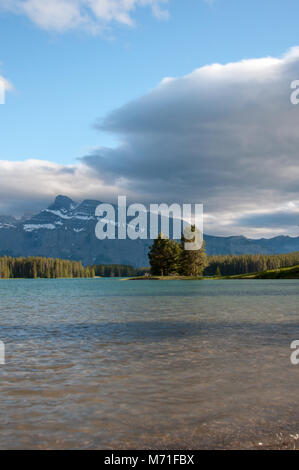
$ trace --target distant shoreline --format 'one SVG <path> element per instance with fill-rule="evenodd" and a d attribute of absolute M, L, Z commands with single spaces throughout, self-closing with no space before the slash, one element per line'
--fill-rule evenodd
<path fill-rule="evenodd" d="M 23 280 L 84 280 L 101 279 L 101 277 L 97 276 L 93 277 L 57 277 L 45 278 L 41 277 L 33 278 L 26 277 L 14 278 L 0 278 L 0 281 L 4 281 Z"/>
<path fill-rule="evenodd" d="M 195 277 L 195 276 L 144 276 L 126 278 L 126 280 L 188 280 L 250 280 L 272 280 L 276 279 L 281 280 L 292 280 L 299 279 L 299 265 L 291 267 L 269 270 L 258 272 L 227 276 L 212 276 L 208 277 L 202 276 Z"/>
<path fill-rule="evenodd" d="M 169 276 L 148 276 L 122 277 L 106 276 L 82 277 L 55 277 L 47 278 L 43 277 L 33 278 L 28 277 L 14 278 L 0 278 L 0 281 L 8 280 L 12 281 L 13 280 L 81 280 L 108 279 L 118 279 L 122 281 L 177 281 L 175 280 L 185 281 L 226 280 L 295 280 L 299 280 L 299 266 L 294 266 L 294 267 L 271 270 L 260 272 L 226 276 L 175 276 L 177 275 Z"/>

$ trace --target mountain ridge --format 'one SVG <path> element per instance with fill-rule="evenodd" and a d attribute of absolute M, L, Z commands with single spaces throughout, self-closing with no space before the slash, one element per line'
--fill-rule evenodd
<path fill-rule="evenodd" d="M 80 260 L 85 264 L 126 264 L 138 267 L 148 265 L 147 252 L 153 240 L 98 240 L 95 235 L 95 226 L 97 221 L 95 210 L 101 201 L 86 199 L 79 203 L 64 195 L 58 195 L 50 206 L 29 218 L 17 219 L 11 216 L 0 216 L 0 255 L 17 256 L 43 256 L 75 260 Z M 275 254 L 299 251 L 299 237 L 293 237 L 281 235 L 271 238 L 251 239 L 241 235 L 224 237 L 205 234 L 204 238 L 206 242 L 206 247 L 208 255 L 243 254 Z"/>

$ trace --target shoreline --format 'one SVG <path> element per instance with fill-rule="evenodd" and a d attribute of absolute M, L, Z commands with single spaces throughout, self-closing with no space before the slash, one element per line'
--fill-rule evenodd
<path fill-rule="evenodd" d="M 222 280 L 220 281 L 239 280 L 279 280 L 277 281 L 286 280 L 299 280 L 299 277 L 259 277 L 255 275 L 234 275 L 236 276 L 213 277 L 195 277 L 173 276 L 164 276 L 144 277 L 144 276 L 128 278 L 121 278 L 120 281 L 208 281 L 206 280 L 213 281 L 217 281 Z"/>

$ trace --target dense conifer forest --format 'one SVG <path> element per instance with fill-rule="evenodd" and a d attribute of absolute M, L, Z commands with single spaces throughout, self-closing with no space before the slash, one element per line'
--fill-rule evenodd
<path fill-rule="evenodd" d="M 135 276 L 137 272 L 137 271 L 134 267 L 125 265 L 114 264 L 110 265 L 95 265 L 91 267 L 94 271 L 96 276 L 105 277 L 124 277 Z"/>
<path fill-rule="evenodd" d="M 291 253 L 275 255 L 265 255 L 261 254 L 253 255 L 231 255 L 207 256 L 207 261 L 208 265 L 204 268 L 203 276 L 223 276 L 245 274 L 273 269 L 277 269 L 299 265 L 299 252 L 293 252 Z M 131 266 L 114 264 L 115 265 L 97 265 L 90 267 L 95 271 L 95 275 L 103 277 L 120 277 L 141 276 L 150 272 L 150 268 L 135 268 Z"/>
<path fill-rule="evenodd" d="M 134 268 L 133 266 L 116 264 L 106 265 L 97 265 L 84 267 L 80 261 L 71 261 L 58 259 L 39 257 L 23 257 L 15 258 L 4 256 L 0 258 L 0 279 L 19 278 L 86 278 L 98 276 L 101 277 L 124 277 L 141 276 L 150 271 L 150 268 Z M 276 269 L 291 267 L 299 265 L 299 252 L 276 255 L 239 255 L 207 256 L 207 265 L 204 269 L 203 276 L 225 276 L 246 274 Z"/>
<path fill-rule="evenodd" d="M 93 268 L 89 267 L 84 268 L 80 261 L 69 261 L 65 260 L 39 257 L 32 257 L 24 258 L 25 257 L 14 258 L 5 256 L 0 258 L 0 279 L 19 278 L 83 278 L 94 277 L 95 274 Z"/>
<path fill-rule="evenodd" d="M 294 252 L 292 253 L 273 255 L 265 255 L 261 254 L 253 255 L 241 255 L 237 256 L 233 255 L 215 256 L 208 256 L 208 265 L 204 271 L 204 276 L 223 276 L 243 274 L 251 273 L 294 266 L 299 265 L 299 252 Z"/>

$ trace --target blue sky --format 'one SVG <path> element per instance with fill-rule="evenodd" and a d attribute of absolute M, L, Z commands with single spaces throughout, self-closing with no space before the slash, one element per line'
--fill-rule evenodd
<path fill-rule="evenodd" d="M 92 126 L 96 118 L 155 87 L 166 76 L 180 77 L 201 66 L 215 62 L 225 63 L 251 57 L 279 56 L 292 46 L 297 45 L 299 5 L 297 1 L 261 0 L 216 0 L 211 3 L 200 0 L 171 0 L 167 6 L 170 19 L 162 21 L 154 17 L 148 8 L 139 8 L 131 14 L 135 21 L 135 26 L 121 25 L 111 22 L 109 32 L 95 36 L 78 30 L 65 32 L 45 31 L 25 17 L 4 13 L 0 16 L 1 72 L 13 83 L 15 90 L 7 96 L 7 106 L 0 108 L 1 140 L 0 159 L 17 160 L 32 158 L 51 160 L 62 163 L 71 163 L 94 146 L 114 144 L 116 138 L 105 134 L 100 135 Z"/>
<path fill-rule="evenodd" d="M 78 191 L 78 196 L 97 196 L 94 187 L 99 176 L 99 196 L 108 198 L 116 194 L 126 172 L 121 166 L 127 157 L 128 166 L 134 157 L 118 150 L 135 146 L 139 152 L 143 151 L 139 141 L 131 139 L 122 123 L 118 124 L 123 106 L 129 106 L 132 101 L 143 103 L 150 91 L 159 89 L 158 84 L 166 77 L 185 77 L 195 70 L 213 63 L 228 64 L 256 58 L 282 58 L 290 48 L 299 45 L 298 30 L 299 4 L 297 0 L 212 0 L 147 0 L 148 6 L 141 6 L 142 0 L 133 0 L 135 7 L 124 12 L 124 0 L 116 0 L 113 11 L 103 6 L 107 0 L 93 0 L 95 7 L 104 7 L 99 14 L 90 14 L 87 20 L 78 19 L 75 12 L 71 18 L 56 16 L 62 2 L 75 5 L 86 0 L 51 0 L 55 13 L 40 9 L 41 0 L 0 0 L 0 74 L 13 85 L 13 90 L 7 93 L 5 106 L 0 106 L 0 162 L 23 162 L 31 160 L 52 162 L 58 172 L 75 165 L 87 165 L 84 175 L 85 191 Z M 286 198 L 274 193 L 274 180 L 272 189 L 262 182 L 260 189 L 273 191 L 262 196 L 272 200 L 261 207 L 258 203 L 262 193 L 257 192 L 254 204 L 244 201 L 243 209 L 239 205 L 234 216 L 232 200 L 226 206 L 219 204 L 219 210 L 227 212 L 227 223 L 220 231 L 225 234 L 245 231 L 238 223 L 241 212 L 250 222 L 247 228 L 252 236 L 282 233 L 296 234 L 294 222 L 292 228 L 283 226 L 261 227 L 259 212 L 258 226 L 254 228 L 254 214 L 261 209 L 268 215 L 276 211 L 280 212 L 290 204 L 297 208 L 296 188 Z M 26 174 L 32 172 L 36 165 L 18 166 L 21 176 L 23 170 L 25 190 L 13 198 L 7 189 L 2 189 L 0 208 L 2 212 L 23 210 L 23 201 L 28 200 L 28 208 L 35 208 L 52 198 L 56 191 L 70 193 L 70 188 L 77 188 L 76 184 L 56 185 L 49 179 L 49 189 L 32 190 L 32 181 L 26 182 Z M 147 184 L 139 175 L 124 186 L 133 196 L 150 200 L 151 194 L 142 190 Z M 7 187 L 15 191 L 17 178 L 11 177 L 7 166 L 4 167 Z M 217 214 L 214 201 L 209 212 L 211 221 Z M 116 125 L 111 125 L 110 113 L 116 113 Z M 169 187 L 169 199 L 174 199 L 176 191 Z M 209 196 L 197 194 L 207 205 Z M 104 119 L 105 125 L 95 126 L 98 119 Z M 222 113 L 221 97 L 217 105 Z M 164 140 L 164 156 L 168 148 Z M 181 112 L 179 101 L 176 112 Z M 286 154 L 283 148 L 279 158 Z M 210 149 L 213 143 L 205 143 Z M 16 167 L 11 166 L 12 170 L 16 174 Z M 219 201 L 224 199 L 219 192 Z M 173 179 L 178 182 L 178 174 Z"/>

